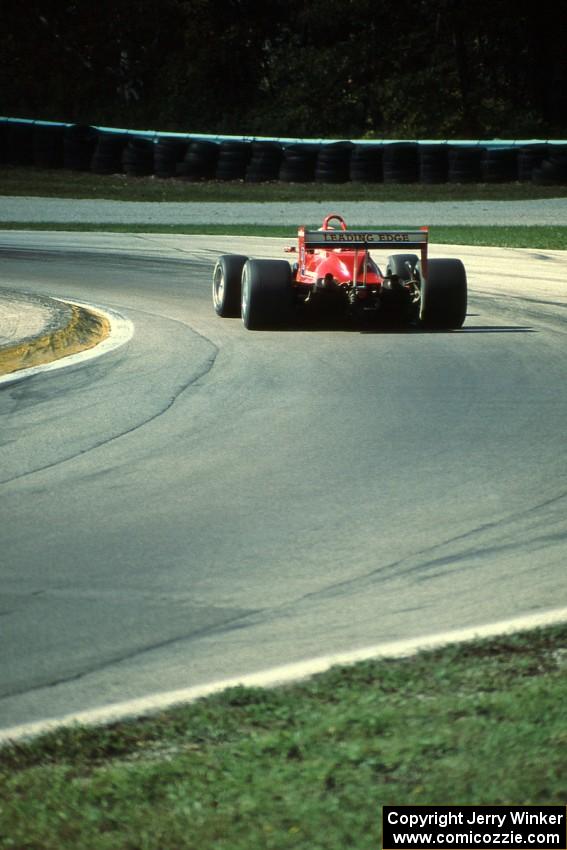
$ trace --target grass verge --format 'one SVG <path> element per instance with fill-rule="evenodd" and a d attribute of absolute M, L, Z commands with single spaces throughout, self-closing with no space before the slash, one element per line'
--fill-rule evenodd
<path fill-rule="evenodd" d="M 199 235 L 227 235 L 289 238 L 291 245 L 297 238 L 297 227 L 280 225 L 208 224 L 183 225 L 74 223 L 32 222 L 0 222 L 0 230 L 25 230 L 83 232 L 152 233 Z M 567 250 L 567 226 L 450 226 L 441 225 L 430 227 L 430 240 L 432 244 L 454 244 L 522 248 L 535 248 L 553 250 Z M 409 226 L 385 223 L 383 227 L 402 228 Z M 297 222 L 311 226 L 319 226 L 320 222 Z M 376 222 L 366 225 L 370 228 L 376 228 Z"/>
<path fill-rule="evenodd" d="M 563 804 L 567 798 L 567 735 L 565 707 L 567 700 L 567 628 L 566 624 L 530 632 L 453 646 L 399 660 L 366 662 L 347 668 L 338 667 L 307 682 L 271 690 L 238 688 L 153 717 L 94 729 L 63 729 L 25 744 L 12 745 L 0 751 L 0 848 L 151 850 L 288 848 L 374 850 L 380 846 L 380 807 L 385 804 Z"/>
<path fill-rule="evenodd" d="M 296 184 L 282 182 L 262 183 L 250 183 L 243 181 L 214 181 L 192 182 L 179 179 L 161 179 L 154 177 L 133 177 L 121 174 L 103 175 L 59 169 L 24 168 L 0 165 L 0 195 L 12 196 L 47 197 L 141 201 L 278 202 L 293 201 L 297 202 L 316 201 L 411 201 L 522 200 L 567 197 L 567 185 L 539 186 L 525 182 L 472 184 L 366 184 L 349 182 L 341 184 L 308 183 Z"/>

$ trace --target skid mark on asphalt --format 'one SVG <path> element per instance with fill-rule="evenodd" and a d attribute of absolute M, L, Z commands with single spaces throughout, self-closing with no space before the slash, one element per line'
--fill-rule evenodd
<path fill-rule="evenodd" d="M 359 593 L 391 578 L 414 577 L 416 581 L 422 582 L 442 575 L 471 570 L 473 563 L 479 561 L 488 562 L 498 556 L 515 553 L 519 550 L 527 552 L 558 544 L 563 544 L 567 538 L 567 511 L 565 505 L 567 494 L 563 493 L 539 504 L 497 521 L 486 523 L 465 533 L 445 540 L 402 559 L 384 565 L 351 579 L 334 583 L 319 590 L 310 592 L 292 601 L 252 614 L 248 621 L 283 616 L 305 603 Z M 556 516 L 549 516 L 550 509 L 556 509 Z M 540 531 L 545 522 L 549 527 L 547 531 Z"/>
<path fill-rule="evenodd" d="M 44 464 L 19 474 L 0 479 L 0 486 L 28 478 L 35 474 L 59 467 L 80 457 L 87 455 L 96 450 L 109 445 L 124 437 L 128 436 L 157 420 L 169 411 L 183 394 L 194 386 L 208 374 L 214 366 L 219 353 L 219 348 L 210 340 L 183 322 L 169 319 L 207 344 L 212 350 L 208 357 L 203 358 L 200 368 L 193 372 L 188 380 L 177 387 L 167 401 L 160 406 L 158 410 L 129 427 L 105 438 L 94 442 L 84 448 L 61 457 L 51 463 Z M 12 390 L 12 398 L 16 398 L 18 393 L 24 399 L 31 393 L 35 392 L 35 384 L 32 377 L 24 378 L 7 388 Z M 45 392 L 43 383 L 44 377 L 39 374 L 40 386 L 39 392 Z M 18 403 L 12 412 L 18 412 Z M 85 382 L 90 381 L 85 372 Z"/>
<path fill-rule="evenodd" d="M 179 644 L 188 641 L 196 640 L 231 628 L 232 624 L 245 618 L 254 613 L 254 610 L 216 608 L 209 606 L 202 609 L 208 617 L 214 617 L 215 621 L 209 625 L 202 625 L 161 640 L 152 641 L 127 651 L 110 655 L 100 663 L 85 665 L 80 671 L 57 677 L 31 687 L 13 688 L 5 690 L 0 697 L 0 706 L 3 699 L 7 699 L 25 694 L 34 694 L 48 688 L 52 688 L 72 682 L 79 681 L 99 672 L 131 660 L 140 658 L 149 653 Z"/>

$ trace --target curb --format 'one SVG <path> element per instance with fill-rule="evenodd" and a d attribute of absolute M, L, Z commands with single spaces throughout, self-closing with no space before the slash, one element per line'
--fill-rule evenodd
<path fill-rule="evenodd" d="M 0 346 L 0 376 L 32 367 L 45 365 L 64 357 L 92 348 L 107 338 L 110 334 L 111 327 L 109 319 L 101 314 L 85 307 L 50 298 L 41 298 L 41 305 L 50 309 L 52 319 L 40 333 Z M 9 292 L 9 297 L 13 300 L 27 300 L 22 294 Z"/>

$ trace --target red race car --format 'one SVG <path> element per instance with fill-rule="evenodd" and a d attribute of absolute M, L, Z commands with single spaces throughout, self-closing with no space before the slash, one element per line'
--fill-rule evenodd
<path fill-rule="evenodd" d="M 241 316 L 245 327 L 251 330 L 267 329 L 290 324 L 297 311 L 308 311 L 312 316 L 337 314 L 351 317 L 356 320 L 375 319 L 379 323 L 422 327 L 428 329 L 459 329 L 464 322 L 467 308 L 467 285 L 465 268 L 459 259 L 428 259 L 428 227 L 412 231 L 349 230 L 343 217 L 333 212 L 325 218 L 319 230 L 307 230 L 303 225 L 298 228 L 298 246 L 284 249 L 299 256 L 292 265 L 286 260 L 251 259 L 241 255 L 224 254 L 218 258 L 213 274 L 213 304 L 217 315 L 225 317 Z M 405 252 L 388 255 L 384 273 L 370 254 L 377 249 L 397 249 Z M 413 249 L 420 253 L 407 253 Z"/>

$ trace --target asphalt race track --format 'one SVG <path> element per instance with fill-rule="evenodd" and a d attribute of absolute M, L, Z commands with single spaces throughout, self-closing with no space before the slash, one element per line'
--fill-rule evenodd
<path fill-rule="evenodd" d="M 566 604 L 567 467 L 565 447 L 567 430 L 567 252 L 436 247 L 432 256 L 461 256 L 469 272 L 469 313 L 463 331 L 450 333 L 395 332 L 365 333 L 340 328 L 248 333 L 239 320 L 221 320 L 211 311 L 210 280 L 215 256 L 225 250 L 279 257 L 282 240 L 240 240 L 236 238 L 5 233 L 0 236 L 2 285 L 107 306 L 134 321 L 135 335 L 127 345 L 100 358 L 0 387 L 0 727 L 6 727 L 257 670 L 294 660 L 556 608 Z"/>

